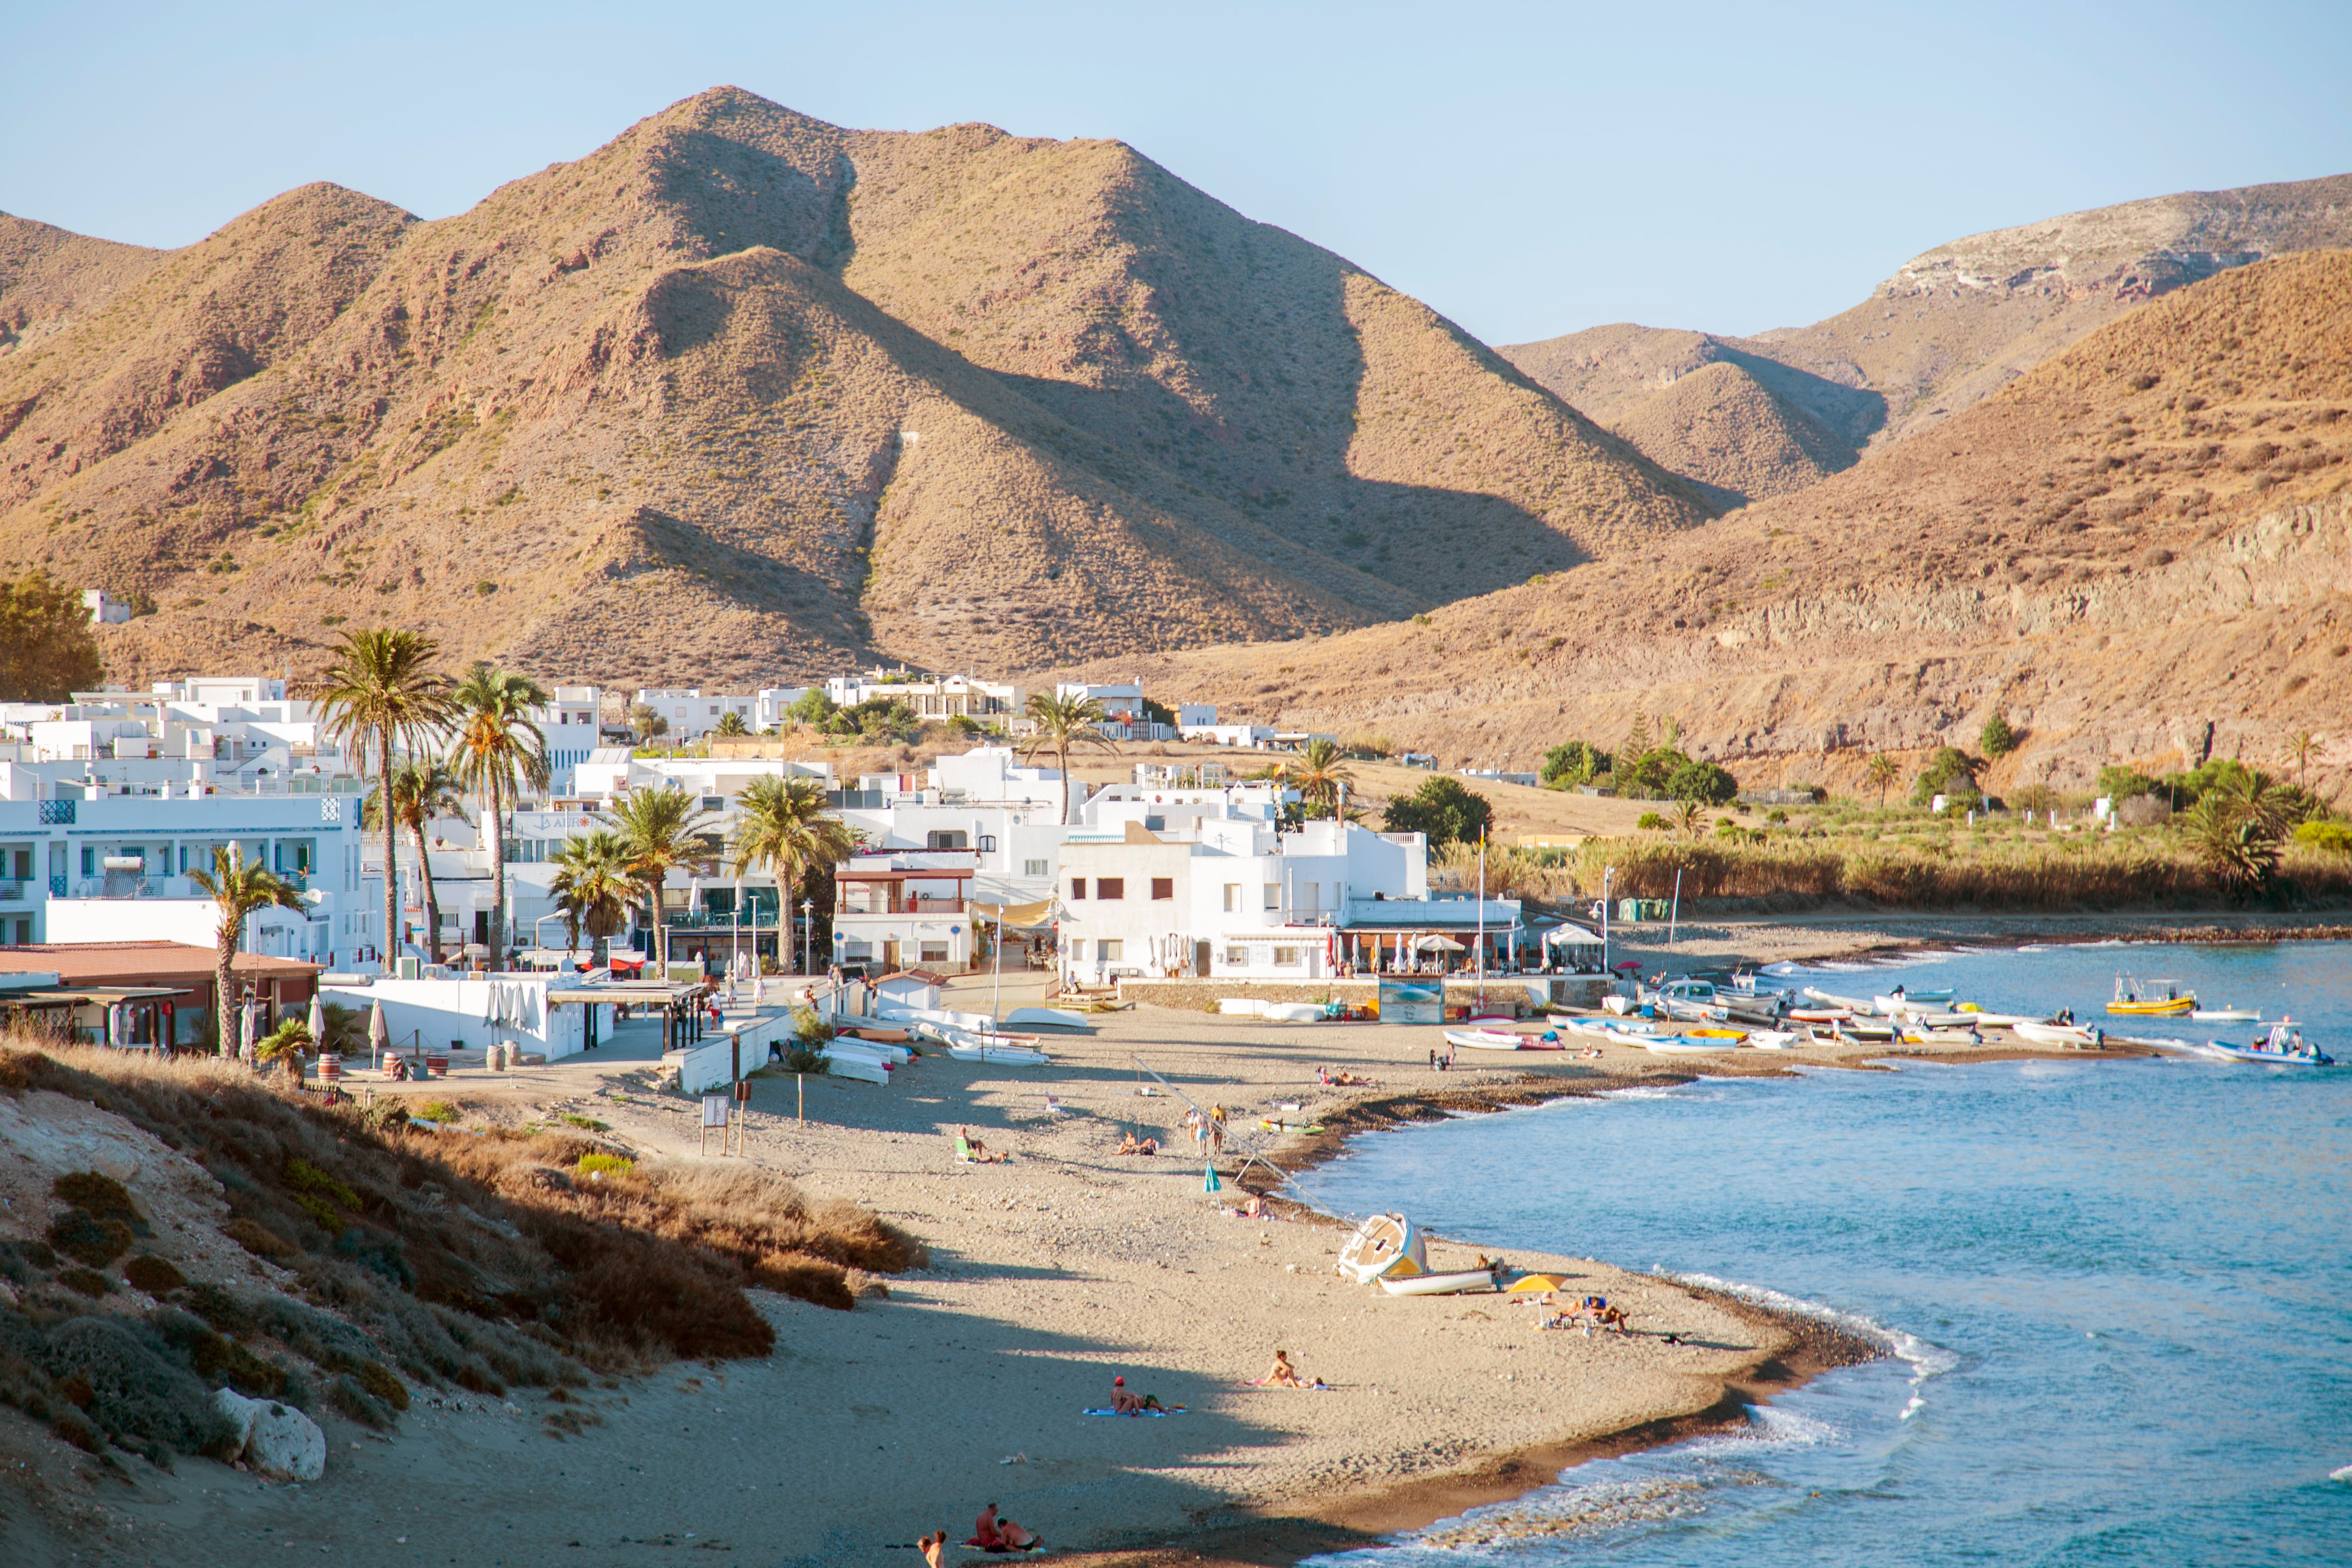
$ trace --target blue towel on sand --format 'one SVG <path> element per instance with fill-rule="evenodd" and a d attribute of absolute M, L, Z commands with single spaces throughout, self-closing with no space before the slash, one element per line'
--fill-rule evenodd
<path fill-rule="evenodd" d="M 1081 1414 L 1091 1416 L 1116 1416 L 1124 1414 L 1112 1408 L 1087 1408 Z M 1163 1409 L 1146 1409 L 1131 1414 L 1151 1417 L 1164 1416 L 1181 1412 Z"/>

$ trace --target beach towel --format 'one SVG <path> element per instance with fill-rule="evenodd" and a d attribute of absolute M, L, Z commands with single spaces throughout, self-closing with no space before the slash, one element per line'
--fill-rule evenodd
<path fill-rule="evenodd" d="M 1015 1547 L 1001 1542 L 994 1545 L 982 1545 L 978 1537 L 971 1537 L 961 1542 L 963 1546 L 984 1551 L 993 1554 L 1011 1554 L 1015 1555 L 1042 1554 L 1045 1550 L 1042 1539 L 1026 1547 Z"/>
<path fill-rule="evenodd" d="M 1082 1414 L 1088 1416 L 1116 1416 L 1126 1415 L 1152 1417 L 1165 1416 L 1183 1412 L 1184 1406 L 1164 1409 L 1143 1409 L 1133 1412 L 1123 1412 L 1108 1407 L 1085 1409 Z"/>

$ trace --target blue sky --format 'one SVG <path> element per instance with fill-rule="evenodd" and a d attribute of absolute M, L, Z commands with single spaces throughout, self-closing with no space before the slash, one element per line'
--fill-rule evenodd
<path fill-rule="evenodd" d="M 2352 173 L 2352 4 L 2334 4 L 1482 5 L 269 5 L 74 7 L 5 0 L 11 79 L 0 98 L 0 210 L 151 246 L 185 244 L 292 184 L 331 179 L 434 217 L 464 209 L 502 181 L 590 151 L 637 119 L 708 86 L 730 82 L 838 124 L 908 130 L 978 119 L 1022 134 L 1120 138 L 1231 205 L 1335 249 L 1497 343 L 1621 320 L 1740 333 L 1809 321 L 1849 306 L 1911 254 L 1968 233 L 2144 195 Z"/>

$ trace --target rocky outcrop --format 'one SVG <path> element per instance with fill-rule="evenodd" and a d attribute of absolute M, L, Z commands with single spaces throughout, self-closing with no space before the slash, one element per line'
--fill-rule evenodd
<path fill-rule="evenodd" d="M 326 1438 L 318 1425 L 299 1410 L 272 1400 L 249 1399 L 224 1387 L 214 1394 L 215 1407 L 236 1428 L 235 1452 L 255 1473 L 279 1481 L 308 1481 L 319 1479 L 325 1468 Z"/>

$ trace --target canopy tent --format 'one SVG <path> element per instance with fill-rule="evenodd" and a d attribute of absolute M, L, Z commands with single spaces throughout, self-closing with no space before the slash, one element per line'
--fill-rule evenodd
<path fill-rule="evenodd" d="M 968 901 L 966 910 L 973 920 L 1000 925 L 1008 930 L 1024 931 L 1049 931 L 1053 924 L 1054 900 L 1049 898 L 1029 903 L 1014 904 Z"/>
<path fill-rule="evenodd" d="M 1598 946 L 1602 943 L 1600 935 L 1587 928 L 1571 923 L 1564 923 L 1555 929 L 1545 932 L 1541 940 L 1545 945 L 1557 947 L 1578 946 Z"/>
<path fill-rule="evenodd" d="M 1464 952 L 1468 950 L 1465 945 L 1442 934 L 1432 933 L 1418 938 L 1412 945 L 1415 952 Z"/>

